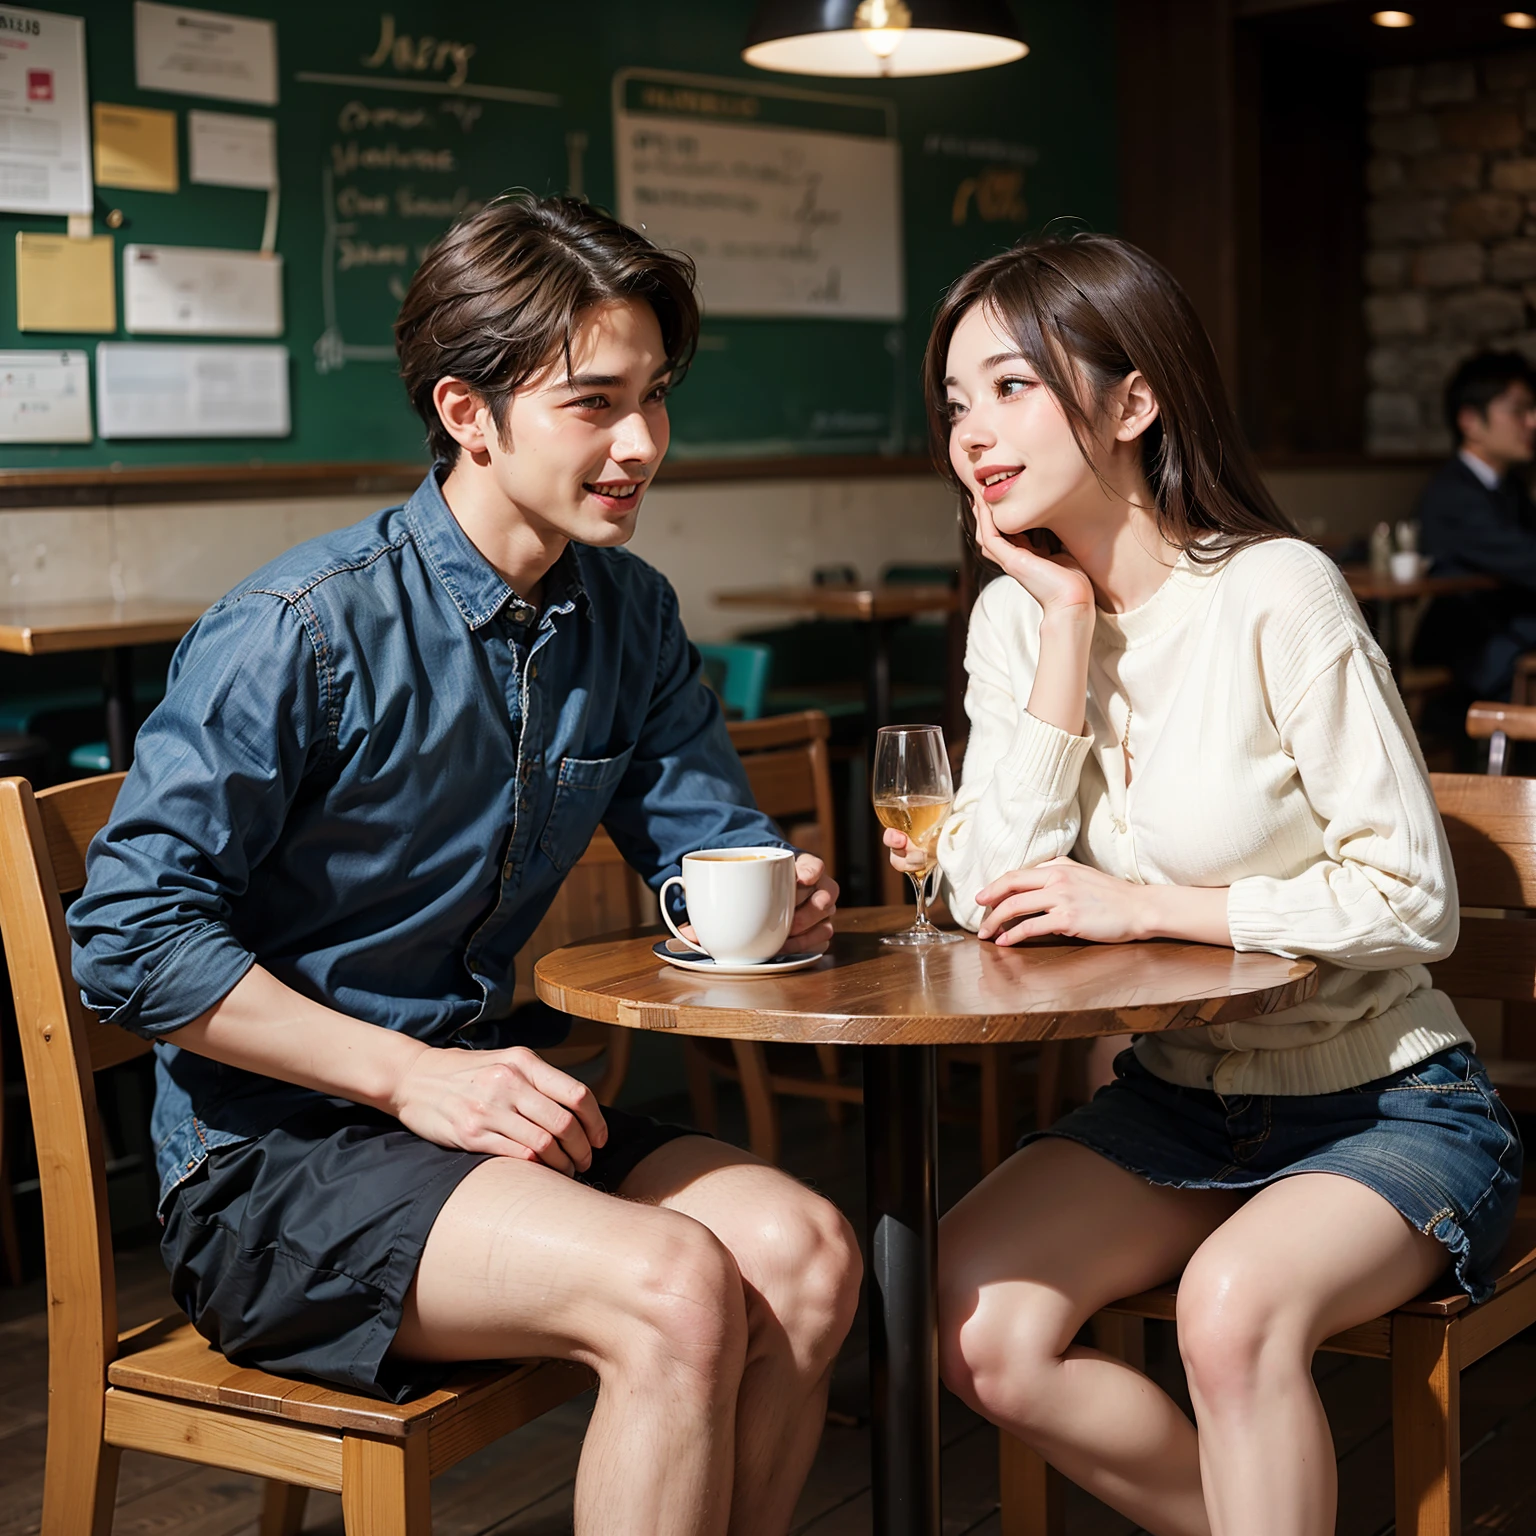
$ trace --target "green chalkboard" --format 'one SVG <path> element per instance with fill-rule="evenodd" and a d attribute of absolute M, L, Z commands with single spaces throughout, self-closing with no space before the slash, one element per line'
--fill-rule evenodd
<path fill-rule="evenodd" d="M 276 116 L 281 185 L 277 249 L 282 256 L 293 426 L 286 439 L 117 441 L 53 447 L 0 446 L 0 468 L 78 470 L 169 465 L 371 463 L 418 459 L 422 436 L 395 374 L 390 322 L 420 253 L 462 209 L 509 187 L 580 192 L 617 209 L 615 110 L 693 114 L 702 126 L 730 120 L 898 141 L 904 313 L 873 318 L 733 317 L 707 314 L 697 363 L 673 404 L 675 459 L 920 453 L 924 438 L 916 371 L 932 308 L 947 283 L 974 260 L 1063 215 L 1100 229 L 1114 227 L 1114 66 L 1111 0 L 1014 0 L 1031 55 L 1015 65 L 962 76 L 868 82 L 814 80 L 752 71 L 738 53 L 755 0 L 591 0 L 580 6 L 529 3 L 474 7 L 419 0 L 254 0 L 204 6 L 277 21 L 281 101 L 272 110 L 136 88 L 132 7 L 127 0 L 91 0 L 59 9 L 85 14 L 92 100 L 177 111 L 182 183 L 175 195 L 98 188 L 97 231 L 112 208 L 124 216 L 116 241 L 257 249 L 267 211 L 267 194 L 188 182 L 186 112 L 199 108 Z M 15 230 L 63 231 L 63 220 L 0 213 L 0 347 L 93 347 L 99 338 L 18 333 L 15 323 Z"/>

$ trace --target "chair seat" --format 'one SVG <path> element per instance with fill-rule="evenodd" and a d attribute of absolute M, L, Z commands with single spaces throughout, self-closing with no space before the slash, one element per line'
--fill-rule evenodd
<path fill-rule="evenodd" d="M 435 1427 L 466 1412 L 488 1415 L 509 1427 L 532 1419 L 596 1384 L 588 1368 L 571 1362 L 547 1360 L 472 1367 L 457 1372 L 443 1388 L 399 1405 L 279 1376 L 231 1363 L 204 1340 L 181 1314 L 173 1314 L 120 1336 L 119 1357 L 108 1365 L 108 1385 L 177 1401 L 216 1406 L 303 1424 L 334 1433 L 361 1432 L 398 1439 Z"/>
<path fill-rule="evenodd" d="M 1536 1197 L 1522 1197 L 1514 1226 L 1501 1256 L 1494 1275 L 1495 1295 L 1481 1306 L 1495 1305 L 1501 1296 L 1515 1287 L 1536 1278 Z M 1444 1277 L 1419 1296 L 1395 1310 L 1412 1315 L 1450 1317 L 1473 1309 L 1465 1292 Z M 1177 1281 L 1117 1301 L 1103 1310 L 1151 1319 L 1172 1320 L 1176 1317 Z M 1385 1356 L 1390 1343 L 1390 1314 L 1324 1342 L 1325 1349 Z"/>

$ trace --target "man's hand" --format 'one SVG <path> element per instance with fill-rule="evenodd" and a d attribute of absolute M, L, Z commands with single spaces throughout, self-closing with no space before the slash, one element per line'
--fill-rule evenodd
<path fill-rule="evenodd" d="M 589 1168 L 593 1149 L 606 1143 L 608 1129 L 590 1087 L 547 1063 L 526 1047 L 493 1051 L 428 1048 L 417 1055 L 399 1081 L 388 1110 L 410 1130 L 437 1145 L 539 1162 L 567 1175 Z"/>
<path fill-rule="evenodd" d="M 832 919 L 840 892 L 839 884 L 827 874 L 823 859 L 811 854 L 801 852 L 796 859 L 797 905 L 787 947 L 800 952 L 823 951 L 830 945 L 833 934 Z"/>
<path fill-rule="evenodd" d="M 1148 887 L 1124 881 L 1063 857 L 1033 868 L 1014 870 L 980 890 L 975 900 L 988 911 L 977 931 L 978 938 L 1007 946 L 1035 937 L 1057 935 L 1108 943 L 1124 942 L 1150 937 Z"/>

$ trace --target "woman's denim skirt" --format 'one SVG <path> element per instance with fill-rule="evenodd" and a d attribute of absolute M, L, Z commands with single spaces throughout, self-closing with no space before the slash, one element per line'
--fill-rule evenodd
<path fill-rule="evenodd" d="M 1516 1214 L 1523 1158 L 1518 1130 L 1475 1054 L 1454 1046 L 1402 1071 L 1340 1092 L 1315 1095 L 1225 1095 L 1174 1085 L 1152 1074 L 1129 1049 L 1116 1057 L 1114 1082 L 1049 1128 L 1025 1137 L 1020 1146 L 1044 1136 L 1072 1139 L 1158 1186 L 1251 1192 L 1295 1174 L 1328 1173 L 1350 1178 L 1383 1196 L 1414 1229 L 1438 1239 L 1450 1252 L 1457 1281 L 1475 1302 L 1490 1296 L 1496 1264 Z"/>

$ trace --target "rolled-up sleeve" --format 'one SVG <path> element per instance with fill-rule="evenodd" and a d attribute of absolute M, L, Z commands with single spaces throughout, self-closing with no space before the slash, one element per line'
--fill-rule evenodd
<path fill-rule="evenodd" d="M 74 972 L 84 1002 L 102 1018 L 148 1038 L 160 1037 L 199 1017 L 226 996 L 255 961 L 232 920 L 253 869 L 275 844 L 308 767 L 327 746 L 330 702 L 317 656 L 324 648 L 312 614 L 286 598 L 249 591 L 210 610 L 186 637 L 174 658 L 167 694 L 137 735 L 135 758 L 108 823 L 88 849 L 86 889 L 68 911 Z"/>
<path fill-rule="evenodd" d="M 706 847 L 789 846 L 767 815 L 757 809 L 742 764 L 730 739 L 718 699 L 704 682 L 698 653 L 687 640 L 671 585 L 663 585 L 659 617 L 660 646 L 651 697 L 629 765 L 602 820 L 624 857 L 656 887 L 679 870 L 683 854 Z"/>

